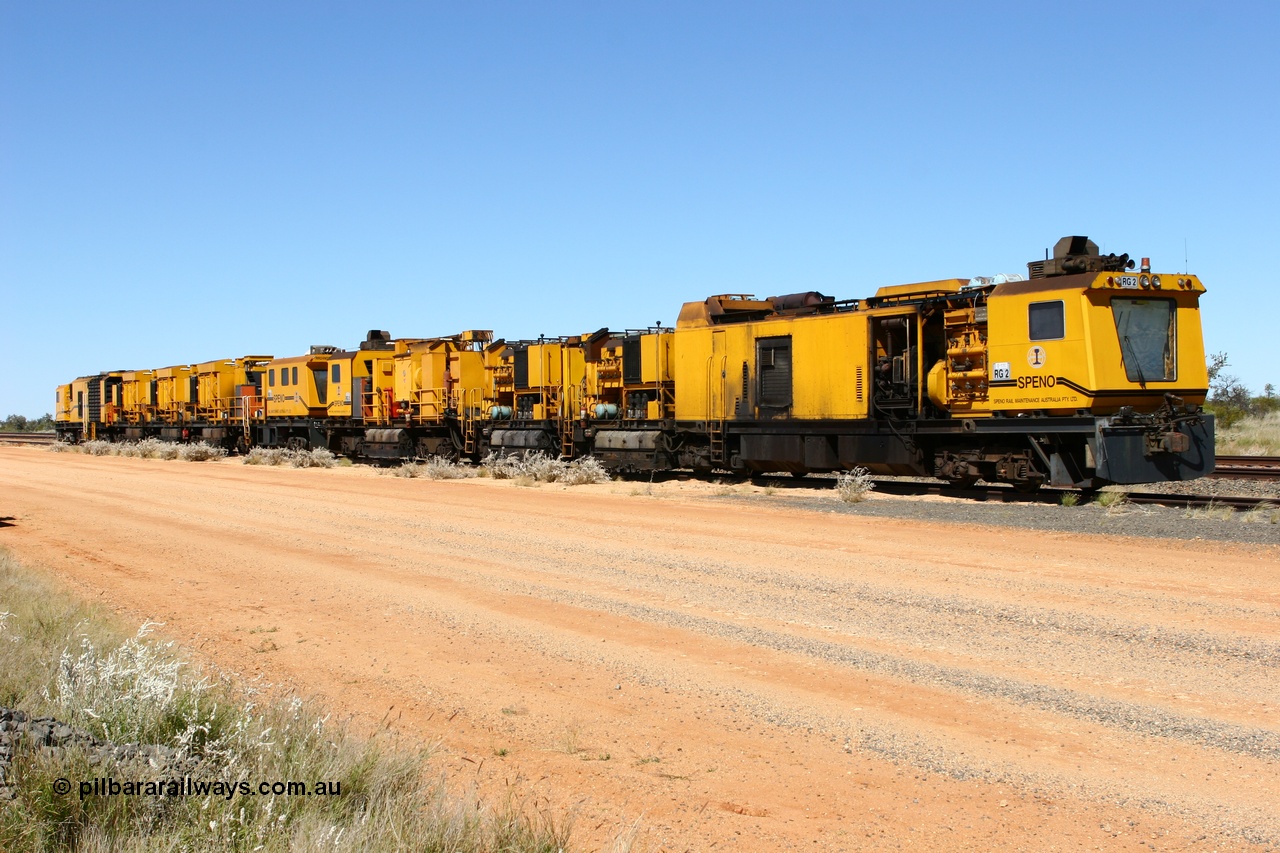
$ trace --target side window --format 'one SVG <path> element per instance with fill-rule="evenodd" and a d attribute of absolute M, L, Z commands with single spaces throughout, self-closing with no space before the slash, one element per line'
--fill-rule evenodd
<path fill-rule="evenodd" d="M 275 369 L 269 369 L 268 374 L 268 383 L 269 387 L 275 387 Z"/>
<path fill-rule="evenodd" d="M 1058 340 L 1065 337 L 1064 302 L 1059 301 L 1033 303 L 1029 304 L 1029 341 Z"/>
<path fill-rule="evenodd" d="M 341 370 L 339 364 L 333 364 L 331 368 L 331 381 L 335 384 L 340 383 L 341 379 Z"/>
<path fill-rule="evenodd" d="M 292 368 L 291 379 L 291 385 L 298 385 L 298 369 L 296 366 Z"/>

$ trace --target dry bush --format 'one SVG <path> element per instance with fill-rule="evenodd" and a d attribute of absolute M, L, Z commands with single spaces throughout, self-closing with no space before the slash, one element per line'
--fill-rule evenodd
<path fill-rule="evenodd" d="M 481 461 L 480 465 L 486 475 L 495 479 L 515 479 L 524 473 L 524 459 L 535 454 L 530 454 L 524 458 L 514 455 L 504 455 L 491 452 Z M 546 456 L 539 451 L 536 455 Z"/>
<path fill-rule="evenodd" d="M 608 470 L 595 457 L 587 456 L 569 462 L 563 471 L 558 476 L 557 482 L 571 486 L 575 485 L 598 484 L 610 482 L 612 478 Z"/>
<path fill-rule="evenodd" d="M 155 438 L 147 438 L 137 443 L 134 447 L 137 456 L 141 458 L 148 458 L 170 460 L 178 458 L 179 447 L 176 443 L 168 442 Z"/>
<path fill-rule="evenodd" d="M 478 476 L 489 476 L 495 479 L 514 479 L 521 485 L 530 485 L 535 482 L 560 483 L 567 485 L 577 485 L 610 482 L 611 477 L 604 467 L 595 457 L 586 457 L 568 462 L 552 458 L 541 451 L 534 451 L 523 456 L 506 456 L 490 454 L 480 463 L 483 473 Z"/>
<path fill-rule="evenodd" d="M 464 479 L 476 477 L 478 473 L 475 468 L 468 464 L 456 462 L 447 458 L 434 456 L 428 458 L 421 466 L 423 476 L 433 480 L 458 479 Z"/>
<path fill-rule="evenodd" d="M 518 468 L 517 479 L 524 478 L 529 478 L 537 482 L 553 482 L 557 481 L 566 468 L 566 464 L 559 459 L 553 458 L 540 451 L 536 451 L 527 455 L 516 463 Z"/>
<path fill-rule="evenodd" d="M 337 466 L 337 456 L 326 448 L 315 448 L 310 450 L 293 450 L 287 451 L 288 464 L 296 468 L 331 468 Z"/>
<path fill-rule="evenodd" d="M 205 461 L 223 458 L 228 452 L 223 448 L 200 442 L 185 444 L 164 441 L 157 438 L 151 437 L 135 442 L 113 442 L 102 440 L 87 441 L 80 445 L 56 444 L 51 447 L 56 452 L 80 452 L 96 456 L 116 456 L 130 458 L 140 458 L 169 460 L 180 459 L 188 461 Z"/>
<path fill-rule="evenodd" d="M 297 468 L 332 468 L 338 464 L 338 458 L 326 448 L 317 448 L 308 450 L 256 447 L 243 457 L 243 464 L 276 466 L 285 465 Z"/>
<path fill-rule="evenodd" d="M 285 450 L 278 448 L 254 447 L 243 457 L 243 463 L 250 465 L 261 465 L 276 466 L 285 461 Z"/>
<path fill-rule="evenodd" d="M 867 468 L 856 467 L 851 471 L 838 474 L 836 480 L 836 491 L 840 500 L 847 503 L 857 503 L 866 500 L 870 493 L 876 487 Z"/>
<path fill-rule="evenodd" d="M 185 461 L 207 461 L 225 458 L 228 454 L 227 450 L 220 446 L 211 445 L 205 442 L 196 442 L 198 443 L 184 444 L 179 447 L 178 457 Z"/>

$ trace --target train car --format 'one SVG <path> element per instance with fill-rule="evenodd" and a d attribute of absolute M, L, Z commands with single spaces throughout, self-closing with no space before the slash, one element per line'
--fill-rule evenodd
<path fill-rule="evenodd" d="M 476 422 L 480 414 L 485 390 L 484 348 L 493 335 L 487 330 L 469 330 L 448 337 L 397 339 L 383 356 L 371 362 L 364 353 L 356 357 L 357 382 L 356 399 L 360 400 L 360 410 L 343 433 L 338 451 L 375 460 L 396 460 L 437 456 L 474 455 L 477 449 Z"/>
<path fill-rule="evenodd" d="M 156 387 L 154 370 L 136 370 L 121 372 L 121 420 L 123 428 L 119 436 L 129 440 L 139 440 L 153 435 L 158 429 L 158 420 L 156 416 L 155 397 Z M 115 431 L 109 431 L 100 437 L 113 441 L 118 437 Z"/>
<path fill-rule="evenodd" d="M 594 336 L 572 336 L 508 342 L 502 341 L 487 351 L 484 442 L 486 447 L 499 454 L 540 451 L 559 456 L 574 456 L 573 427 L 586 401 L 583 388 L 586 372 L 584 340 L 608 333 L 603 330 Z"/>
<path fill-rule="evenodd" d="M 324 448 L 353 458 L 388 461 L 437 456 L 474 455 L 478 447 L 476 424 L 486 390 L 484 346 L 492 339 L 490 331 L 472 330 L 445 337 L 393 339 L 387 331 L 371 330 L 357 350 L 343 350 L 330 346 L 313 346 L 306 355 L 274 358 L 260 366 L 264 392 L 263 405 L 250 419 L 251 444 L 271 447 Z"/>
<path fill-rule="evenodd" d="M 102 438 L 109 439 L 119 434 L 122 420 L 122 372 L 116 371 L 80 377 L 67 384 L 58 386 L 55 398 L 55 431 L 60 441 L 75 443 Z"/>
<path fill-rule="evenodd" d="M 233 359 L 222 359 L 198 363 L 192 368 L 196 384 L 196 393 L 194 422 L 186 437 L 231 449 L 247 450 L 252 443 L 250 425 L 252 421 L 261 417 L 264 411 L 263 386 L 263 367 L 274 358 L 268 355 L 251 355 Z"/>
<path fill-rule="evenodd" d="M 170 441 L 180 441 L 188 438 L 196 417 L 198 393 L 198 378 L 192 365 L 178 365 L 154 370 L 155 417 L 159 425 L 159 438 Z"/>
<path fill-rule="evenodd" d="M 607 466 L 618 470 L 639 471 L 672 466 L 673 421 L 675 414 L 675 336 L 673 330 L 657 327 L 644 330 L 630 330 L 605 338 L 597 349 L 587 348 L 587 401 L 581 412 L 583 423 L 575 437 L 579 454 L 594 454 Z"/>
<path fill-rule="evenodd" d="M 1127 256 L 1100 256 L 1092 241 L 1076 236 L 1058 242 L 1054 258 L 1029 264 L 1029 279 L 996 284 L 957 279 L 881 288 L 872 298 L 839 302 L 816 292 L 758 300 L 744 296 L 718 296 L 684 306 L 676 330 L 676 421 L 667 440 L 680 451 L 655 458 L 654 465 L 751 472 L 788 471 L 798 474 L 864 467 L 879 473 L 935 476 L 963 485 L 977 480 L 1002 481 L 1030 491 L 1044 483 L 1080 487 L 1196 478 L 1213 470 L 1213 417 L 1201 410 L 1208 384 L 1197 305 L 1203 287 L 1195 276 L 1152 274 L 1147 267 L 1133 275 Z"/>
<path fill-rule="evenodd" d="M 483 430 L 486 448 L 496 453 L 546 452 L 568 458 L 592 454 L 619 470 L 647 470 L 655 467 L 662 423 L 674 414 L 673 331 L 659 329 L 614 333 L 603 327 L 592 334 L 500 344 L 489 366 L 490 390 L 486 399 L 488 420 Z"/>

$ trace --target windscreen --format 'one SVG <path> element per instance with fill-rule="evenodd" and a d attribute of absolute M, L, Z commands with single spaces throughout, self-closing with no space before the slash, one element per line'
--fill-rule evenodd
<path fill-rule="evenodd" d="M 1132 382 L 1173 381 L 1176 377 L 1175 340 L 1176 318 L 1176 302 L 1170 299 L 1113 298 L 1112 308 L 1127 378 Z"/>

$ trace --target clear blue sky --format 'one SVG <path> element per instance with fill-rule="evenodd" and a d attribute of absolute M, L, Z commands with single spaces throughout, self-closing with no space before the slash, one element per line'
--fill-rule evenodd
<path fill-rule="evenodd" d="M 1234 372 L 1256 391 L 1280 378 L 1277 365 L 1280 106 L 1280 3 L 558 3 L 0 2 L 0 414 L 51 411 L 55 384 L 102 369 L 158 367 L 251 353 L 296 354 L 315 342 L 351 346 L 371 327 L 410 337 L 489 327 L 508 339 L 674 322 L 681 302 L 720 292 L 778 293 L 814 289 L 841 297 L 863 296 L 888 283 L 1020 271 L 1063 234 L 1088 233 L 1106 250 L 1149 256 L 1160 271 L 1195 271 L 1210 289 L 1203 303 L 1208 349 L 1228 351 Z"/>

